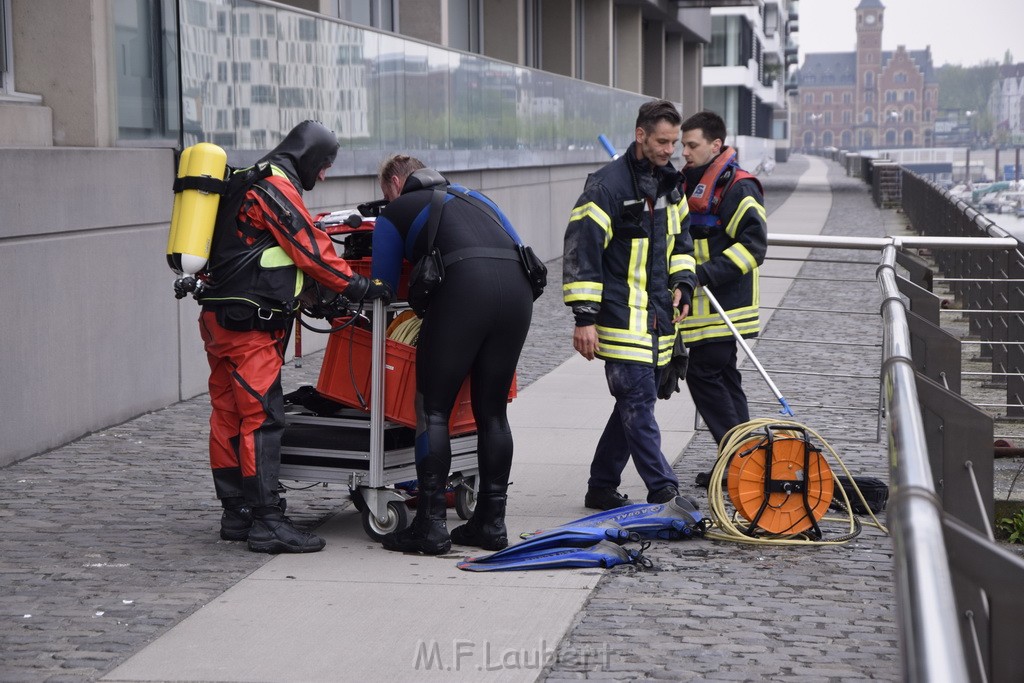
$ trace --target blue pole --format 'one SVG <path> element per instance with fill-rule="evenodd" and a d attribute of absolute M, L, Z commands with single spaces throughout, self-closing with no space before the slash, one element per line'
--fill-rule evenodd
<path fill-rule="evenodd" d="M 598 138 L 600 142 L 606 151 L 613 160 L 618 158 L 619 155 L 610 141 L 604 134 L 599 134 Z"/>

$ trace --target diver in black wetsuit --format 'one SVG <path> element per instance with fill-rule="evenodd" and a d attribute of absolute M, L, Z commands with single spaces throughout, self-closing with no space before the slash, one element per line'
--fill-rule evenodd
<path fill-rule="evenodd" d="M 385 549 L 440 554 L 449 551 L 452 542 L 497 551 L 508 544 L 504 520 L 514 440 L 507 419 L 507 397 L 532 317 L 533 292 L 516 252 L 517 235 L 505 215 L 486 196 L 457 185 L 449 185 L 434 243 L 443 255 L 450 256 L 458 250 L 481 247 L 492 250 L 492 256 L 472 256 L 446 266 L 444 283 L 432 296 L 419 335 L 416 354 L 417 428 L 415 455 L 420 497 L 415 519 L 408 528 L 384 536 Z M 397 288 L 403 257 L 414 263 L 426 252 L 426 224 L 435 185 L 446 186 L 446 180 L 414 158 L 398 154 L 384 162 L 378 178 L 388 204 L 377 221 L 373 234 L 373 275 Z M 448 425 L 455 399 L 466 376 L 470 376 L 472 408 L 478 431 L 479 486 L 475 511 L 467 523 L 447 533 L 445 490 L 452 459 Z M 463 192 L 486 203 L 486 208 L 456 195 Z"/>

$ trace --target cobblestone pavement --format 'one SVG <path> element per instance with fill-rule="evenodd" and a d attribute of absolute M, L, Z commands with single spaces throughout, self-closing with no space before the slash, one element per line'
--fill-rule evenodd
<path fill-rule="evenodd" d="M 2 469 L 0 480 L 0 519 L 6 526 L 0 541 L 0 681 L 84 681 L 95 680 L 271 559 L 218 539 L 219 505 L 213 496 L 205 451 L 208 398 L 204 395 L 139 417 Z M 590 671 L 563 660 L 543 674 L 550 680 L 594 677 L 617 681 L 648 677 L 674 680 L 779 678 L 817 680 L 896 676 L 889 541 L 869 529 L 857 542 L 837 549 L 768 549 L 702 541 L 657 544 L 649 551 L 658 568 L 644 573 L 613 570 L 603 579 L 563 645 L 605 645 L 609 665 Z M 777 380 L 801 418 L 837 444 L 844 460 L 861 474 L 882 475 L 881 445 L 851 440 L 874 433 L 873 417 L 850 412 L 825 420 L 800 403 L 845 403 L 851 395 L 872 403 L 873 391 L 818 377 Z M 561 364 L 571 353 L 572 319 L 560 300 L 561 262 L 553 261 L 547 291 L 538 301 L 519 371 L 521 388 Z M 796 284 L 784 303 L 789 307 L 878 310 L 872 265 L 856 267 L 856 274 L 870 283 L 822 285 L 818 273 L 836 274 L 837 264 L 807 265 L 803 273 L 817 279 Z M 869 338 L 879 329 L 878 318 L 849 315 L 815 317 L 779 311 L 764 336 L 851 340 Z M 876 234 L 878 215 L 862 182 L 834 177 L 836 195 L 828 227 L 830 233 Z M 860 365 L 861 348 L 775 345 L 763 340 L 756 352 L 768 368 Z M 312 526 L 350 502 L 338 487 L 290 491 L 289 513 L 301 525 Z M 708 435 L 701 431 L 675 464 L 683 482 L 710 466 L 714 452 Z M 796 157 L 765 180 L 769 211 L 784 200 L 807 163 Z M 322 353 L 284 367 L 285 391 L 316 382 Z M 775 401 L 756 375 L 746 380 L 753 400 Z M 878 350 L 867 351 L 866 368 L 877 368 Z"/>
<path fill-rule="evenodd" d="M 645 571 L 623 566 L 607 571 L 557 651 L 598 653 L 586 662 L 577 657 L 562 657 L 544 671 L 543 679 L 550 682 L 592 678 L 611 681 L 654 680 L 843 681 L 868 679 L 899 680 L 900 674 L 892 579 L 891 540 L 876 529 L 866 527 L 859 537 L 846 545 L 817 548 L 757 546 L 721 541 L 655 542 L 647 552 L 656 568 Z M 881 333 L 880 295 L 873 276 L 878 256 L 873 252 L 814 250 L 766 328 L 754 351 L 797 415 L 794 419 L 821 434 L 855 474 L 886 478 L 885 443 L 875 442 Z M 838 166 L 830 164 L 833 204 L 824 235 L 884 236 L 882 219 L 862 181 L 846 178 Z M 691 485 L 696 474 L 712 467 L 716 450 L 708 432 L 700 430 L 674 464 L 685 494 L 692 495 L 707 511 L 707 492 Z M 744 385 L 752 402 L 752 417 L 777 417 L 779 404 L 750 363 L 744 364 Z M 826 537 L 846 531 L 839 524 L 824 526 Z M 802 170 L 793 163 L 778 167 L 786 174 Z M 772 198 L 774 180 L 766 181 L 766 196 Z M 786 232 L 785 226 L 768 223 L 771 231 Z"/>

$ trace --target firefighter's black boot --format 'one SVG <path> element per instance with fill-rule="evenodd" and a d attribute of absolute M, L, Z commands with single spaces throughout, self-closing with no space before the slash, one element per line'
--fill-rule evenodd
<path fill-rule="evenodd" d="M 507 494 L 479 494 L 473 514 L 467 523 L 456 528 L 451 531 L 451 539 L 454 544 L 477 547 L 493 551 L 500 550 L 508 546 L 507 530 L 505 523 L 505 515 L 507 500 Z"/>
<path fill-rule="evenodd" d="M 297 529 L 279 506 L 253 508 L 253 524 L 248 536 L 248 547 L 250 551 L 273 553 L 299 553 L 316 552 L 322 550 L 326 544 L 324 540 L 315 534 Z"/>
<path fill-rule="evenodd" d="M 383 547 L 388 550 L 403 552 L 419 552 L 429 555 L 437 555 L 447 553 L 451 547 L 451 541 L 446 524 L 447 501 L 445 495 L 445 478 L 432 474 L 428 474 L 418 479 L 419 497 L 416 516 L 408 527 L 385 535 L 382 539 Z"/>

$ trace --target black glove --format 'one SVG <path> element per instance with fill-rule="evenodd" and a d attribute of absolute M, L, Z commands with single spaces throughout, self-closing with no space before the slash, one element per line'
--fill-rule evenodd
<path fill-rule="evenodd" d="M 346 298 L 354 302 L 363 302 L 381 299 L 384 304 L 389 304 L 393 297 L 393 292 L 388 284 L 379 279 L 369 279 L 355 272 L 351 277 L 348 285 L 343 293 Z"/>
<path fill-rule="evenodd" d="M 681 335 L 677 333 L 675 341 L 671 360 L 662 370 L 658 390 L 658 399 L 669 399 L 673 393 L 679 392 L 679 381 L 685 380 L 688 363 L 688 351 L 682 341 Z"/>
<path fill-rule="evenodd" d="M 373 279 L 368 281 L 369 283 L 362 300 L 365 301 L 371 301 L 379 298 L 385 305 L 391 302 L 393 295 L 390 285 L 379 279 Z"/>

